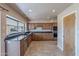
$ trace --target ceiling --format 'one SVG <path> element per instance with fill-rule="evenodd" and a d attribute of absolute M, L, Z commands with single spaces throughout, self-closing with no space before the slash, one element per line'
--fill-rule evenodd
<path fill-rule="evenodd" d="M 15 3 L 17 4 L 9 3 L 11 4 L 6 4 L 8 5 L 16 10 L 23 15 L 26 16 L 31 20 L 38 20 L 36 21 L 45 20 L 56 19 L 57 15 L 67 8 L 67 7 L 71 5 L 71 3 Z"/>

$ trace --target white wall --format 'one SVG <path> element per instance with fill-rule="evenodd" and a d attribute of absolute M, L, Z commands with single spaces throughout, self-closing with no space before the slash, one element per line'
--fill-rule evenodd
<path fill-rule="evenodd" d="M 75 55 L 79 55 L 79 42 L 78 37 L 79 39 L 78 35 L 79 37 L 79 30 L 78 32 L 79 26 L 79 4 L 73 4 L 70 6 L 61 13 L 58 15 L 58 46 L 63 52 L 64 48 L 64 44 L 63 33 L 63 17 L 68 14 L 72 12 L 76 11 L 76 19 L 75 22 L 76 20 L 75 28 L 76 26 L 75 31 L 75 49 L 76 47 L 75 51 Z M 78 25 L 78 26 L 77 27 L 77 25 Z"/>
<path fill-rule="evenodd" d="M 76 55 L 78 55 L 79 57 L 79 9 L 78 7 L 78 10 L 77 14 L 78 12 L 77 19 L 77 32 L 76 30 L 77 35 L 76 40 L 77 38 L 76 43 L 77 41 L 76 48 L 77 48 L 76 51 Z"/>
<path fill-rule="evenodd" d="M 0 56 L 1 54 L 1 10 L 0 12 Z"/>

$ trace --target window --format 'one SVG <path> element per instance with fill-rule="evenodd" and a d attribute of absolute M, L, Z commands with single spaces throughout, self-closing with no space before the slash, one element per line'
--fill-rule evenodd
<path fill-rule="evenodd" d="M 7 18 L 7 22 L 6 20 L 7 25 L 6 29 L 7 27 L 6 31 L 7 29 L 6 33 L 7 31 L 7 36 L 8 34 L 17 33 L 18 29 L 17 31 L 17 21 L 14 20 L 8 17 Z"/>
<path fill-rule="evenodd" d="M 27 27 L 25 23 L 24 27 L 25 26 L 24 30 L 25 28 L 25 33 L 27 31 Z"/>
<path fill-rule="evenodd" d="M 25 24 L 15 19 L 8 17 L 7 16 L 6 23 L 7 24 L 6 29 L 7 35 L 14 33 L 23 32 L 25 32 Z"/>
<path fill-rule="evenodd" d="M 18 32 L 24 32 L 25 31 L 24 28 L 24 24 L 20 22 L 18 22 Z"/>

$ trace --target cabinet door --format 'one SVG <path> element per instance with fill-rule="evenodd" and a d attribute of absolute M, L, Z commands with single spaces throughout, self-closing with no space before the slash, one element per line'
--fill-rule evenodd
<path fill-rule="evenodd" d="M 31 36 L 29 36 L 27 40 L 27 45 L 29 48 L 29 46 L 31 42 Z"/>
<path fill-rule="evenodd" d="M 24 54 L 24 40 L 21 40 L 20 43 L 20 55 L 23 56 Z"/>
<path fill-rule="evenodd" d="M 27 49 L 27 42 L 26 41 L 27 39 L 25 37 L 24 42 L 24 55 Z"/>

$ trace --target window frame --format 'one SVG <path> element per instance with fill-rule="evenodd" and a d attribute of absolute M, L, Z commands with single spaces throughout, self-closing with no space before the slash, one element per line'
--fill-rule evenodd
<path fill-rule="evenodd" d="M 24 28 L 23 29 L 24 31 L 22 32 L 25 32 L 25 23 L 22 22 L 15 18 L 11 16 L 7 15 L 6 17 L 6 21 L 7 21 L 7 17 L 8 18 L 12 20 L 17 22 L 17 33 L 19 33 L 18 29 L 19 25 L 19 23 L 22 23 Z M 6 23 L 6 27 L 8 24 Z M 8 33 L 7 35 L 9 35 Z M 6 30 L 7 30 L 7 29 L 6 28 Z M 7 34 L 7 31 L 6 32 Z M 12 34 L 12 33 L 11 32 L 11 34 Z"/>

